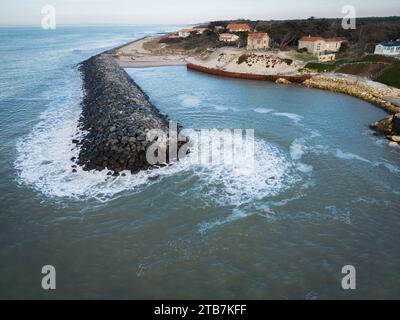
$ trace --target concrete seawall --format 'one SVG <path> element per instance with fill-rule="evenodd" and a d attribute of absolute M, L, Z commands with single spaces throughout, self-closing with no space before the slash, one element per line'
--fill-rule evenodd
<path fill-rule="evenodd" d="M 168 132 L 168 118 L 161 114 L 155 106 L 151 104 L 148 97 L 109 54 L 104 53 L 93 57 L 81 63 L 79 67 L 82 74 L 83 81 L 84 97 L 82 103 L 82 115 L 80 121 L 80 127 L 85 133 L 81 141 L 75 141 L 80 147 L 80 154 L 76 162 L 86 170 L 102 170 L 107 169 L 115 173 L 128 170 L 134 173 L 151 168 L 146 159 L 146 153 L 149 143 L 146 138 L 146 133 L 153 129 L 161 129 L 164 133 Z"/>

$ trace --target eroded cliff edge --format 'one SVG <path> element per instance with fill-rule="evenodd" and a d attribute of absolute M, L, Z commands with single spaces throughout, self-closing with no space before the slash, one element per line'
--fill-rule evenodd
<path fill-rule="evenodd" d="M 114 173 L 118 173 L 127 170 L 135 173 L 152 167 L 146 160 L 146 151 L 150 144 L 146 137 L 148 130 L 159 129 L 168 133 L 168 120 L 166 116 L 161 114 L 155 106 L 150 102 L 149 98 L 109 54 L 105 53 L 93 57 L 81 63 L 79 67 L 82 74 L 84 94 L 82 105 L 82 113 L 79 125 L 84 133 L 81 141 L 74 141 L 81 147 L 77 163 L 87 170 L 102 170 L 107 169 Z"/>

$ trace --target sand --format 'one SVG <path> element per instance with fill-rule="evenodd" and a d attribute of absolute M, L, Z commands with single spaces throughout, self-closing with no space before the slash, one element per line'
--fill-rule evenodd
<path fill-rule="evenodd" d="M 270 50 L 266 51 L 256 51 L 252 52 L 245 49 L 241 49 L 230 47 L 224 47 L 216 50 L 204 57 L 190 57 L 186 60 L 190 63 L 208 68 L 221 70 L 230 72 L 261 75 L 299 75 L 298 69 L 303 68 L 305 63 L 294 59 L 293 55 L 294 53 L 290 51 L 274 51 Z M 240 57 L 244 55 L 248 56 L 247 61 L 240 63 Z M 293 62 L 289 65 L 284 59 L 289 59 Z"/>
<path fill-rule="evenodd" d="M 186 56 L 182 55 L 168 54 L 160 54 L 146 50 L 143 46 L 145 43 L 151 41 L 155 39 L 155 37 L 150 36 L 142 39 L 119 48 L 114 55 L 114 57 L 117 61 L 120 66 L 124 68 L 137 68 L 150 67 L 173 66 L 177 66 L 186 65 Z"/>

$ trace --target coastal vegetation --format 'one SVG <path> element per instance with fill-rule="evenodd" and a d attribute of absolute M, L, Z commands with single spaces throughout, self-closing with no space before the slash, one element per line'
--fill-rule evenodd
<path fill-rule="evenodd" d="M 358 59 L 343 59 L 330 63 L 310 62 L 306 64 L 305 68 L 323 73 L 324 72 L 335 72 L 359 76 L 395 87 L 400 89 L 400 60 L 390 57 L 374 55 L 368 55 Z"/>
<path fill-rule="evenodd" d="M 369 53 L 373 53 L 376 43 L 390 41 L 398 38 L 400 33 L 400 17 L 385 17 L 357 18 L 357 27 L 355 30 L 351 29 L 346 30 L 341 27 L 342 19 L 319 19 L 312 17 L 308 19 L 298 20 L 266 21 L 260 21 L 256 22 L 256 28 L 258 32 L 267 32 L 273 40 L 272 47 L 281 48 L 295 46 L 300 38 L 305 35 L 317 35 L 321 37 L 346 37 L 349 41 L 350 45 L 348 47 L 344 46 L 340 54 L 345 54 L 347 50 L 354 56 L 362 56 L 365 52 Z"/>
<path fill-rule="evenodd" d="M 373 80 L 398 88 L 400 88 L 400 62 L 396 62 L 398 63 L 394 63 L 383 71 L 380 75 L 379 75 Z"/>

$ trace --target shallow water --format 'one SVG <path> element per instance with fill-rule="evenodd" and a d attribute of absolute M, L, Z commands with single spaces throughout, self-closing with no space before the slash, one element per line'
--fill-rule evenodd
<path fill-rule="evenodd" d="M 77 154 L 72 145 L 80 112 L 81 84 L 75 64 L 100 51 L 151 32 L 164 31 L 165 27 L 141 28 L 61 28 L 52 33 L 35 29 L 0 29 L 0 52 L 4 61 L 0 67 L 0 198 L 3 206 L 0 212 L 0 298 L 289 298 L 304 299 L 397 298 L 399 293 L 400 241 L 400 149 L 391 147 L 368 129 L 368 124 L 385 116 L 383 111 L 368 103 L 348 96 L 296 86 L 218 78 L 177 67 L 126 70 L 149 95 L 156 106 L 186 128 L 255 129 L 255 154 L 254 171 L 222 164 L 202 165 L 184 161 L 174 166 L 139 175 L 107 179 L 106 173 L 72 173 L 69 159 Z M 57 272 L 57 290 L 51 293 L 41 290 L 41 267 L 47 264 L 55 265 Z M 357 290 L 349 292 L 341 289 L 341 268 L 349 263 L 357 268 Z"/>

